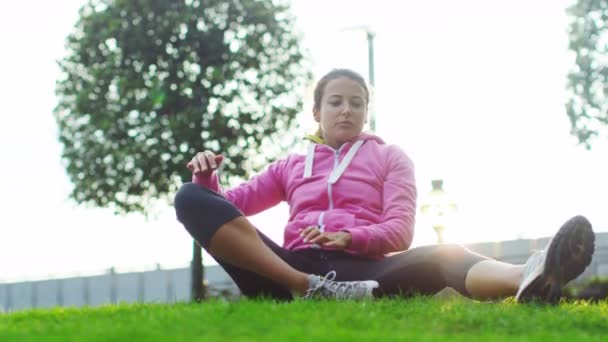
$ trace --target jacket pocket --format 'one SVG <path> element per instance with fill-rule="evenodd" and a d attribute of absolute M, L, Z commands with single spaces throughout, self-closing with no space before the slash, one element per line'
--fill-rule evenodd
<path fill-rule="evenodd" d="M 335 232 L 345 228 L 351 228 L 355 226 L 356 221 L 355 216 L 349 213 L 341 211 L 330 211 L 325 214 L 323 222 L 325 226 L 325 232 Z"/>

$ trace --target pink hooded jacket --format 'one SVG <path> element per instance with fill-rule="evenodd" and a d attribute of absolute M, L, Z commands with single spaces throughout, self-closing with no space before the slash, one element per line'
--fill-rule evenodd
<path fill-rule="evenodd" d="M 409 249 L 413 238 L 416 204 L 416 191 L 413 164 L 406 154 L 396 145 L 387 145 L 377 136 L 362 133 L 354 140 L 346 143 L 336 150 L 327 145 L 311 143 L 307 155 L 294 154 L 273 163 L 263 172 L 237 187 L 224 191 L 219 187 L 218 178 L 215 174 L 206 177 L 194 176 L 193 182 L 220 193 L 242 211 L 245 216 L 254 215 L 283 201 L 289 203 L 290 215 L 284 233 L 284 249 L 295 250 L 320 247 L 302 241 L 298 230 L 311 226 L 319 226 L 322 231 L 328 232 L 345 231 L 351 233 L 352 241 L 346 252 L 375 259 L 381 259 L 385 254 Z"/>

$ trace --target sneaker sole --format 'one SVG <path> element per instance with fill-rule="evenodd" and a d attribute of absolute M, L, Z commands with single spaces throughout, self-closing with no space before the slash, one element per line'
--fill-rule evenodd
<path fill-rule="evenodd" d="M 519 296 L 518 301 L 524 303 L 537 300 L 551 304 L 555 304 L 559 302 L 562 294 L 562 288 L 565 284 L 579 276 L 586 268 L 590 264 L 594 250 L 595 236 L 590 222 L 584 216 L 575 216 L 563 224 L 551 241 L 548 249 L 543 273 L 528 286 Z"/>

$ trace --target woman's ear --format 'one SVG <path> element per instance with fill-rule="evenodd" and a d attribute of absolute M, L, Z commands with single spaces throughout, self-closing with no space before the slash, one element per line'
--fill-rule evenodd
<path fill-rule="evenodd" d="M 313 115 L 315 122 L 319 123 L 320 121 L 320 113 L 318 109 L 317 108 L 313 108 Z"/>

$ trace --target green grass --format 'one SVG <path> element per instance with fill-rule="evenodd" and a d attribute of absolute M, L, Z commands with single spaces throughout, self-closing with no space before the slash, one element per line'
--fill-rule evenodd
<path fill-rule="evenodd" d="M 361 302 L 337 302 L 323 301 L 283 303 L 247 300 L 233 301 L 212 300 L 201 304 L 127 304 L 94 308 L 60 308 L 45 310 L 32 310 L 0 315 L 0 341 L 233 341 L 270 340 L 293 341 L 336 341 L 385 341 L 404 340 L 425 341 L 442 340 L 459 341 L 486 340 L 507 341 L 606 341 L 608 337 L 608 301 L 592 304 L 584 302 L 562 304 L 558 306 L 519 305 L 509 301 L 498 303 L 483 303 L 460 300 L 441 301 L 435 298 L 410 298 Z"/>

